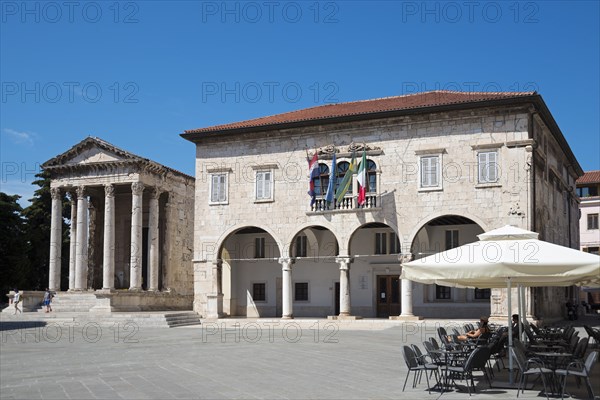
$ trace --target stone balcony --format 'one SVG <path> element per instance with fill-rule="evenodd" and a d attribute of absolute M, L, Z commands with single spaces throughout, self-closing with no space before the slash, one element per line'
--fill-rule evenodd
<path fill-rule="evenodd" d="M 364 205 L 358 205 L 357 199 L 357 195 L 350 195 L 346 196 L 339 202 L 334 199 L 334 203 L 330 204 L 325 200 L 325 196 L 320 196 L 318 197 L 308 213 L 320 213 L 343 212 L 354 212 L 369 209 L 381 209 L 381 198 L 380 194 L 374 193 L 367 193 Z"/>

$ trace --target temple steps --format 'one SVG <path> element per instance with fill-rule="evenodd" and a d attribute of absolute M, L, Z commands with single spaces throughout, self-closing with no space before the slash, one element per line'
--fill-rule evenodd
<path fill-rule="evenodd" d="M 35 312 L 26 312 L 21 314 L 13 315 L 13 308 L 6 308 L 0 315 L 0 321 L 4 324 L 17 324 L 22 323 L 24 328 L 32 324 L 45 325 L 52 324 L 65 325 L 76 323 L 76 326 L 83 326 L 90 323 L 102 326 L 114 327 L 118 326 L 130 329 L 133 325 L 139 329 L 148 328 L 171 328 L 185 326 L 201 325 L 201 322 L 198 314 L 192 311 L 138 312 L 64 312 L 58 311 L 53 307 L 53 311 L 49 313 L 45 313 L 42 309 Z"/>

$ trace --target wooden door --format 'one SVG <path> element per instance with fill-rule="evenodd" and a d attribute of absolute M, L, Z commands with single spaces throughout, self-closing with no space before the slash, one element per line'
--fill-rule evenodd
<path fill-rule="evenodd" d="M 389 316 L 400 315 L 400 279 L 398 275 L 377 275 L 377 317 L 382 318 L 388 318 Z"/>

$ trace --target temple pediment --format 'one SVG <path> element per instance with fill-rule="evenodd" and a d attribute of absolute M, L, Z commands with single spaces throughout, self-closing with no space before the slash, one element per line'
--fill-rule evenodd
<path fill-rule="evenodd" d="M 95 137 L 89 137 L 84 140 L 65 152 L 44 163 L 44 167 L 70 166 L 133 161 L 140 161 L 142 158 L 121 149 Z"/>
<path fill-rule="evenodd" d="M 43 169 L 50 172 L 55 179 L 65 172 L 71 173 L 75 171 L 87 175 L 89 171 L 103 171 L 103 173 L 114 174 L 129 173 L 143 171 L 155 174 L 164 175 L 168 173 L 183 177 L 184 179 L 193 181 L 194 178 L 150 160 L 126 151 L 99 138 L 95 137 L 88 137 L 67 151 L 49 160 L 42 164 Z"/>

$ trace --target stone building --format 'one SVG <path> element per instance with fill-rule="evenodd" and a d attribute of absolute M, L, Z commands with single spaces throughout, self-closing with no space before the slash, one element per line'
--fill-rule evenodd
<path fill-rule="evenodd" d="M 595 254 L 600 254 L 600 232 L 599 225 L 600 203 L 600 171 L 596 171 L 586 171 L 576 182 L 576 188 L 580 203 L 579 205 L 580 213 L 579 225 L 580 229 L 580 250 Z M 596 306 L 600 305 L 600 290 L 596 289 L 588 289 L 580 293 L 580 299 Z"/>
<path fill-rule="evenodd" d="M 59 295 L 62 304 L 71 299 L 81 311 L 83 294 L 93 297 L 84 308 L 106 311 L 122 311 L 191 309 L 193 296 L 192 254 L 194 178 L 180 172 L 120 149 L 98 138 L 88 137 L 64 153 L 47 161 L 41 167 L 50 173 L 52 202 L 49 288 L 55 291 L 66 290 L 80 296 Z M 61 254 L 62 201 L 65 195 L 69 197 L 71 205 L 70 254 Z M 60 257 L 69 257 L 69 288 L 60 287 Z"/>
<path fill-rule="evenodd" d="M 196 175 L 194 213 L 194 310 L 206 317 L 234 316 L 291 317 L 295 316 L 390 317 L 476 317 L 481 314 L 506 315 L 505 291 L 449 288 L 400 280 L 400 260 L 420 257 L 477 240 L 476 234 L 509 224 L 538 232 L 543 240 L 579 249 L 578 203 L 574 193 L 576 179 L 584 173 L 541 96 L 534 92 L 512 93 L 434 92 L 321 106 L 256 119 L 185 131 L 182 136 L 196 145 Z M 535 288 L 527 291 L 529 317 L 560 318 L 566 294 L 563 288 Z M 329 183 L 335 179 L 334 191 L 349 170 L 366 169 L 360 185 L 354 172 L 347 192 L 337 199 L 327 199 Z M 309 196 L 308 161 L 319 159 L 313 177 L 315 200 Z"/>
<path fill-rule="evenodd" d="M 579 221 L 580 231 L 580 246 L 582 251 L 589 252 L 595 254 L 600 254 L 600 233 L 598 220 L 600 211 L 600 171 L 588 171 L 576 181 L 576 185 L 577 195 L 580 201 L 580 206 L 581 216 Z"/>

